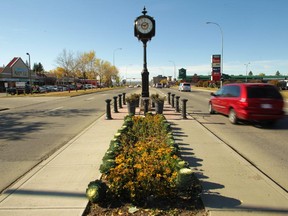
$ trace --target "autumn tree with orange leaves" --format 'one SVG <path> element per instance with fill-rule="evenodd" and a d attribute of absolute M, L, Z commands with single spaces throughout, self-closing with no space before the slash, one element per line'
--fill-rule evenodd
<path fill-rule="evenodd" d="M 119 73 L 118 69 L 114 66 L 112 66 L 110 62 L 100 59 L 96 57 L 95 51 L 92 51 L 80 53 L 76 56 L 72 51 L 67 51 L 65 48 L 59 55 L 56 59 L 57 68 L 51 71 L 55 75 L 58 80 L 64 77 L 68 77 L 76 79 L 76 78 L 93 79 L 99 79 L 100 83 L 108 86 L 112 85 L 112 80 L 115 80 L 119 82 Z"/>

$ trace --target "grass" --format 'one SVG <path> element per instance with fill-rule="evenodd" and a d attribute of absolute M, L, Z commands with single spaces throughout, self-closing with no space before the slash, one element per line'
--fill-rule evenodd
<path fill-rule="evenodd" d="M 288 100 L 288 91 L 286 90 L 287 91 L 282 91 L 280 92 L 285 99 Z"/>

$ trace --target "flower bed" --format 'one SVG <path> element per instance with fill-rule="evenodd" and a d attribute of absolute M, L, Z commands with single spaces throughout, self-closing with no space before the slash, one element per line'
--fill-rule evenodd
<path fill-rule="evenodd" d="M 194 194 L 193 192 L 196 187 L 199 193 L 199 185 L 197 180 L 194 176 L 192 171 L 189 167 L 187 162 L 182 160 L 179 154 L 179 148 L 174 139 L 170 125 L 163 115 L 153 115 L 148 113 L 145 117 L 137 116 L 126 116 L 124 123 L 112 140 L 109 148 L 103 157 L 100 169 L 102 176 L 101 180 L 97 180 L 89 183 L 86 193 L 89 200 L 94 203 L 102 203 L 109 199 L 117 199 L 139 205 L 145 205 L 152 200 L 167 199 L 174 199 L 178 197 L 184 197 L 191 198 Z"/>

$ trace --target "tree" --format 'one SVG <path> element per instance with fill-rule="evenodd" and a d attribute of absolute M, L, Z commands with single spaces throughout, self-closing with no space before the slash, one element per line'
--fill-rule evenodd
<path fill-rule="evenodd" d="M 249 76 L 253 76 L 253 72 L 251 70 L 248 74 Z"/>
<path fill-rule="evenodd" d="M 33 71 L 37 72 L 41 72 L 45 70 L 44 69 L 41 63 L 39 61 L 38 65 L 37 63 L 34 63 L 33 67 Z"/>
<path fill-rule="evenodd" d="M 56 63 L 59 65 L 57 66 L 63 69 L 65 74 L 63 75 L 70 77 L 75 77 L 75 73 L 78 65 L 78 63 L 74 57 L 74 53 L 72 51 L 68 51 L 68 53 L 66 49 L 64 49 L 59 55 L 56 60 Z"/>
<path fill-rule="evenodd" d="M 65 73 L 66 73 L 64 68 L 58 67 L 57 68 L 49 72 L 52 74 L 56 77 L 56 83 L 58 80 L 58 83 L 60 79 L 61 81 L 65 75 Z"/>
<path fill-rule="evenodd" d="M 281 75 L 279 71 L 277 71 L 275 75 L 278 76 L 280 76 Z"/>
<path fill-rule="evenodd" d="M 115 80 L 118 84 L 120 80 L 118 69 L 114 66 L 112 66 L 110 62 L 96 58 L 95 51 L 85 52 L 79 55 L 75 58 L 73 52 L 69 51 L 69 53 L 65 48 L 59 55 L 56 60 L 56 62 L 58 65 L 57 70 L 56 68 L 57 73 L 62 73 L 62 77 L 66 76 L 69 77 L 74 77 L 74 81 L 78 77 L 84 77 L 84 73 L 87 79 L 96 79 L 98 75 L 100 79 L 100 87 L 102 82 L 106 84 L 104 85 L 111 86 L 112 84 L 112 80 Z"/>
<path fill-rule="evenodd" d="M 91 51 L 87 53 L 85 52 L 79 55 L 77 60 L 78 62 L 78 70 L 80 73 L 81 74 L 77 73 L 78 77 L 82 77 L 84 73 L 88 79 L 96 79 L 98 66 L 97 65 L 97 60 L 96 56 L 95 51 Z"/>
<path fill-rule="evenodd" d="M 37 64 L 38 63 L 34 63 L 33 68 L 33 72 L 34 72 L 39 76 L 45 77 L 43 76 L 45 76 L 44 72 L 45 72 L 42 64 L 40 62 Z"/>
<path fill-rule="evenodd" d="M 264 73 L 260 73 L 259 76 L 263 76 L 264 78 L 265 74 Z"/>
<path fill-rule="evenodd" d="M 98 69 L 99 83 L 101 88 L 102 86 L 102 81 L 104 77 L 105 71 L 105 62 L 104 60 L 100 60 L 100 58 L 97 62 Z"/>
<path fill-rule="evenodd" d="M 117 81 L 118 79 L 119 81 L 118 70 L 115 66 L 112 66 L 110 62 L 102 60 L 99 59 L 97 62 L 98 71 L 98 75 L 100 79 L 100 87 L 103 82 L 106 86 L 111 86 L 112 84 L 112 79 Z"/>

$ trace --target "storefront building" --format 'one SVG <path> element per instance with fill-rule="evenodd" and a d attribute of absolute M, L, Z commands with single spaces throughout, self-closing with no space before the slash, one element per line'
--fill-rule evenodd
<path fill-rule="evenodd" d="M 29 70 L 29 68 L 23 61 L 20 57 L 15 57 L 4 67 L 0 68 L 0 92 L 5 92 L 7 87 L 16 87 L 16 84 L 19 83 L 31 84 L 32 86 L 35 81 L 36 77 L 36 76 L 34 72 Z"/>

